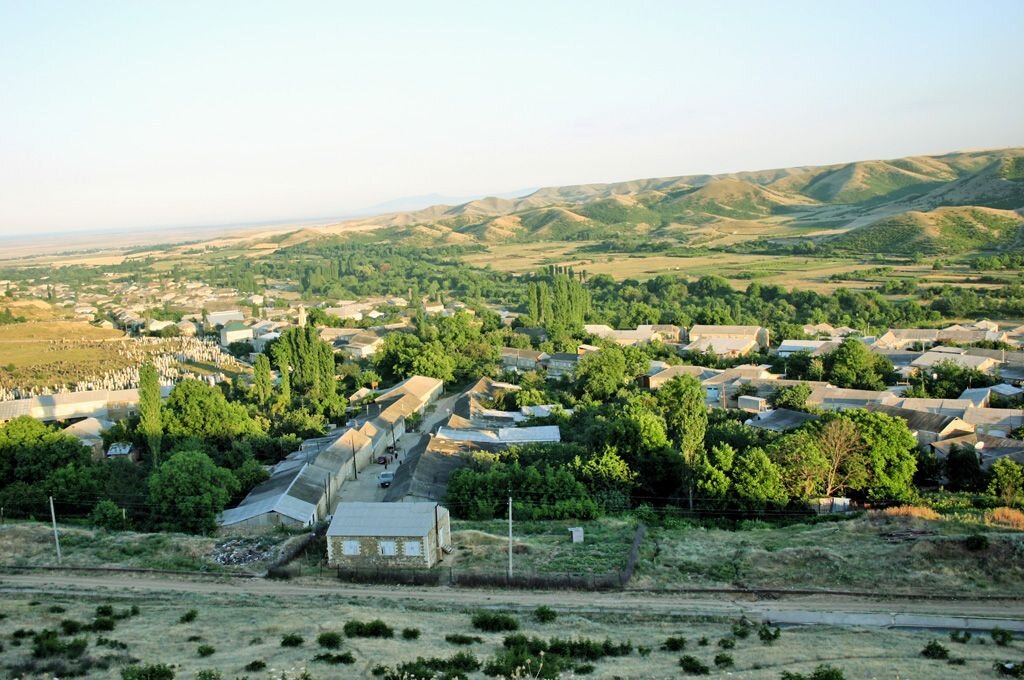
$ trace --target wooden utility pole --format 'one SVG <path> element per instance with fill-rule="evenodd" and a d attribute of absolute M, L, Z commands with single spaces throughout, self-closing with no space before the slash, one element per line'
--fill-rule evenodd
<path fill-rule="evenodd" d="M 512 561 L 513 550 L 512 519 L 512 497 L 509 495 L 508 502 L 508 527 L 509 531 L 508 550 L 508 570 L 507 575 L 509 580 L 511 580 L 513 572 Z"/>
<path fill-rule="evenodd" d="M 53 531 L 55 540 L 56 552 L 58 564 L 62 564 L 62 557 L 55 517 L 54 503 L 51 495 L 49 501 Z"/>

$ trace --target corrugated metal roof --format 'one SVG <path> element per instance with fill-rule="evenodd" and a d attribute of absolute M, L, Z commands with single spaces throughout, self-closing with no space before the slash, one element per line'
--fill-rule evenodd
<path fill-rule="evenodd" d="M 327 532 L 327 536 L 354 537 L 364 536 L 375 537 L 400 537 L 421 538 L 427 535 L 434 527 L 436 503 L 426 502 L 390 503 L 354 502 L 338 504 Z"/>

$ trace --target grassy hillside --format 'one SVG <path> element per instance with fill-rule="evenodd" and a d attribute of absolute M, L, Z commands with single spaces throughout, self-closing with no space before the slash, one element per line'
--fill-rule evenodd
<path fill-rule="evenodd" d="M 827 239 L 831 232 L 851 232 L 834 243 L 850 252 L 945 253 L 1013 247 L 1016 238 L 1015 217 L 984 212 L 1024 210 L 1024 148 L 853 162 L 826 166 L 785 168 L 724 174 L 652 178 L 615 183 L 548 187 L 517 199 L 486 198 L 455 206 L 439 205 L 412 212 L 397 213 L 349 222 L 316 231 L 315 237 L 332 234 L 425 246 L 435 243 L 517 243 L 592 240 L 638 237 L 721 246 L 763 239 Z M 943 209 L 951 206 L 965 208 L 951 213 Z"/>
<path fill-rule="evenodd" d="M 975 207 L 946 207 L 927 212 L 908 212 L 885 219 L 835 238 L 829 242 L 836 248 L 862 254 L 881 253 L 911 255 L 915 253 L 930 254 L 947 254 L 978 250 L 1004 249 L 1015 246 L 1020 247 L 1024 239 L 1024 217 L 1014 212 Z"/>

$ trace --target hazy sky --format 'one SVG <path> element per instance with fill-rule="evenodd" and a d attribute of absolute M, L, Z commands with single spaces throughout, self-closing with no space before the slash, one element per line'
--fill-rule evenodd
<path fill-rule="evenodd" d="M 338 215 L 399 197 L 435 193 L 464 196 L 531 187 L 880 158 L 972 148 L 1024 145 L 1024 1 L 804 2 L 421 2 L 91 1 L 0 0 L 0 235 L 78 229 L 227 223 Z"/>

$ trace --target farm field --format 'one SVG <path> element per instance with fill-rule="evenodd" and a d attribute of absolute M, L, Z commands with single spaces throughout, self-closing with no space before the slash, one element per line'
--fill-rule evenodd
<path fill-rule="evenodd" d="M 464 256 L 462 260 L 473 267 L 489 267 L 495 271 L 525 273 L 550 265 L 564 266 L 586 271 L 589 275 L 606 274 L 618 280 L 630 278 L 642 281 L 666 274 L 694 278 L 711 275 L 720 276 L 728 280 L 738 289 L 744 289 L 752 282 L 828 293 L 838 288 L 867 289 L 886 281 L 912 279 L 922 285 L 944 285 L 982 287 L 997 287 L 1001 284 L 985 284 L 967 280 L 985 274 L 960 267 L 934 270 L 929 262 L 878 266 L 856 258 L 825 258 L 790 255 L 759 255 L 695 250 L 693 256 L 667 255 L 652 253 L 597 253 L 580 251 L 591 242 L 548 242 L 542 243 L 489 245 L 487 251 Z M 876 268 L 886 270 L 871 277 L 852 276 L 844 279 L 843 274 L 853 274 Z"/>
<path fill-rule="evenodd" d="M 378 666 L 387 666 L 394 677 L 424 677 L 395 674 L 396 667 L 421 657 L 447 659 L 463 651 L 472 656 L 471 664 L 484 665 L 502 653 L 506 633 L 477 630 L 471 620 L 480 605 L 510 614 L 525 635 L 543 640 L 574 638 L 628 644 L 621 655 L 571 663 L 564 677 L 643 679 L 680 677 L 680 658 L 686 654 L 709 668 L 710 677 L 777 680 L 783 671 L 809 673 L 821 663 L 843 670 L 846 680 L 877 678 L 960 678 L 993 677 L 992 663 L 1020 657 L 1019 641 L 1006 648 L 996 646 L 980 632 L 967 644 L 950 643 L 944 632 L 820 626 L 783 628 L 771 644 L 760 641 L 757 627 L 750 628 L 729 616 L 687 615 L 688 606 L 681 602 L 675 613 L 638 607 L 631 613 L 589 605 L 577 594 L 557 598 L 566 604 L 552 606 L 557 619 L 543 624 L 532 616 L 537 597 L 524 598 L 529 604 L 510 604 L 514 596 L 463 592 L 451 602 L 405 596 L 399 589 L 389 595 L 350 597 L 343 588 L 306 593 L 285 585 L 279 594 L 232 589 L 229 584 L 197 583 L 194 592 L 184 587 L 174 592 L 138 592 L 129 581 L 114 591 L 88 585 L 72 589 L 59 585 L 37 588 L 4 584 L 4 618 L 0 622 L 0 665 L 10 677 L 47 677 L 79 667 L 86 678 L 120 678 L 120 668 L 129 664 L 168 664 L 177 678 L 192 679 L 202 669 L 218 670 L 223 677 L 296 678 L 305 670 L 308 678 L 371 677 Z M 57 640 L 85 639 L 85 653 L 72 660 L 58 655 L 33 658 L 32 632 L 92 623 L 105 606 L 113 615 L 112 630 L 57 636 Z M 378 620 L 394 633 L 389 639 L 345 636 L 345 623 Z M 920 651 L 937 637 L 962 666 L 922 657 Z M 469 645 L 457 645 L 445 639 L 452 634 L 470 637 Z M 714 657 L 726 653 L 731 666 L 715 667 Z M 479 670 L 468 670 L 467 678 L 490 677 Z M 663 649 L 670 638 L 684 638 L 672 649 Z M 323 633 L 338 635 L 322 638 L 331 648 L 320 647 L 318 640 Z M 732 649 L 722 648 L 719 640 L 731 640 Z"/>

